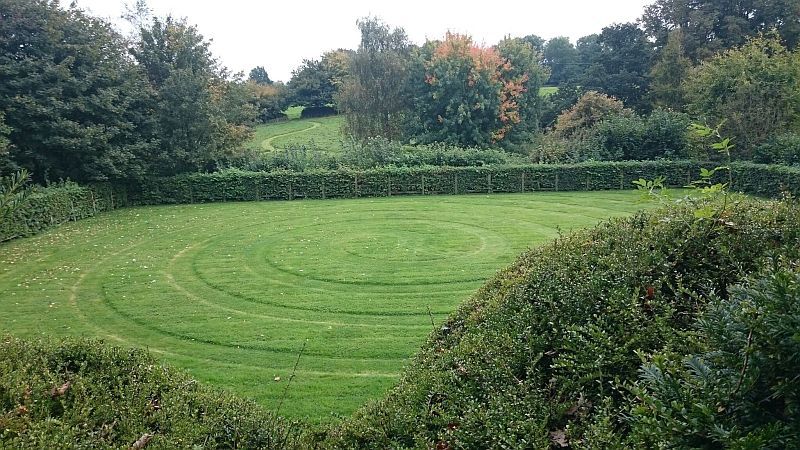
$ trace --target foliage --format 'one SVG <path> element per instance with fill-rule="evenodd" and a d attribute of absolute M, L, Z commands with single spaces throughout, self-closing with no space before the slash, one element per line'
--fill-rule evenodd
<path fill-rule="evenodd" d="M 749 37 L 753 37 L 760 33 L 777 29 L 783 44 L 790 48 L 795 47 L 800 41 L 800 22 L 795 19 L 800 16 L 800 4 L 794 0 L 761 0 L 746 2 L 731 2 L 724 0 L 700 0 L 689 3 L 671 0 L 658 0 L 646 7 L 641 21 L 650 36 L 660 48 L 668 41 L 670 33 L 677 29 L 682 30 L 681 41 L 687 57 L 696 63 L 725 50 L 743 45 Z"/>
<path fill-rule="evenodd" d="M 769 164 L 779 164 L 795 166 L 800 166 L 800 132 L 789 132 L 772 136 L 754 150 L 753 159 L 755 162 Z"/>
<path fill-rule="evenodd" d="M 543 55 L 543 64 L 549 68 L 550 76 L 547 82 L 549 85 L 560 86 L 573 82 L 577 79 L 581 71 L 578 65 L 579 61 L 578 57 L 578 53 L 574 45 L 570 41 L 568 37 L 560 36 L 548 40 L 542 51 Z"/>
<path fill-rule="evenodd" d="M 743 47 L 727 51 L 705 62 L 692 72 L 685 85 L 689 112 L 714 124 L 726 119 L 722 134 L 733 137 L 740 150 L 733 156 L 738 159 L 750 159 L 754 148 L 772 136 L 787 131 L 797 130 L 800 124 L 800 53 L 787 51 L 774 36 L 760 36 L 749 40 Z"/>
<path fill-rule="evenodd" d="M 341 160 L 343 166 L 360 169 L 368 169 L 382 167 L 417 167 L 430 166 L 463 167 L 478 167 L 486 165 L 505 165 L 525 162 L 521 157 L 515 157 L 501 150 L 497 150 L 470 148 L 466 149 L 436 143 L 428 145 L 409 146 L 383 138 L 377 137 L 362 142 L 358 141 L 346 142 Z"/>
<path fill-rule="evenodd" d="M 657 107 L 678 111 L 682 111 L 685 105 L 685 96 L 683 84 L 692 66 L 690 61 L 684 54 L 682 39 L 682 30 L 678 29 L 671 32 L 664 47 L 660 50 L 660 55 L 650 72 L 651 83 L 649 96 L 652 103 Z"/>
<path fill-rule="evenodd" d="M 409 133 L 415 139 L 424 143 L 439 142 L 451 145 L 488 147 L 504 140 L 521 121 L 520 108 L 531 80 L 529 70 L 537 63 L 531 59 L 534 55 L 527 43 L 505 44 L 506 51 L 513 52 L 521 66 L 516 68 L 494 48 L 476 46 L 469 36 L 448 33 L 444 41 L 428 44 L 422 51 L 422 72 L 415 75 L 416 91 L 413 124 Z M 538 96 L 538 81 L 533 81 L 534 91 L 530 95 Z"/>
<path fill-rule="evenodd" d="M 623 103 L 615 98 L 595 91 L 590 91 L 583 94 L 578 100 L 570 109 L 563 112 L 557 117 L 553 131 L 556 136 L 564 138 L 568 138 L 575 137 L 584 133 L 603 120 L 613 116 L 628 115 L 633 113 L 624 107 Z"/>
<path fill-rule="evenodd" d="M 543 82 L 547 79 L 548 75 L 541 65 L 541 54 L 526 40 L 519 38 L 506 38 L 498 43 L 496 47 L 500 55 L 510 66 L 510 70 L 505 76 L 510 79 L 524 79 L 524 90 L 516 101 L 518 105 L 519 123 L 515 124 L 506 135 L 502 141 L 504 147 L 511 150 L 519 150 L 521 145 L 530 142 L 539 131 L 539 126 L 544 102 L 540 93 Z"/>
<path fill-rule="evenodd" d="M 0 224 L 4 224 L 12 220 L 13 214 L 22 204 L 29 192 L 26 185 L 30 179 L 30 174 L 24 169 L 7 177 L 0 177 Z"/>
<path fill-rule="evenodd" d="M 329 106 L 319 106 L 317 107 L 306 107 L 301 111 L 300 118 L 316 118 L 325 117 L 337 114 L 337 110 Z"/>
<path fill-rule="evenodd" d="M 4 212 L 0 222 L 0 242 L 20 237 L 33 235 L 68 221 L 73 221 L 92 216 L 99 212 L 112 209 L 125 203 L 125 199 L 119 199 L 120 193 L 105 185 L 97 185 L 93 188 L 82 187 L 70 182 L 54 185 L 46 188 L 36 187 L 23 190 L 24 176 L 18 175 L 9 180 L 3 180 L 3 187 L 0 193 L 3 198 L 0 202 L 0 212 Z"/>
<path fill-rule="evenodd" d="M 275 83 L 271 82 L 267 84 L 250 81 L 246 84 L 251 96 L 249 103 L 255 108 L 257 121 L 264 123 L 272 120 L 287 117 L 284 113 L 290 102 L 289 92 L 287 87 L 282 82 Z"/>
<path fill-rule="evenodd" d="M 152 24 L 140 29 L 140 35 L 131 52 L 146 75 L 156 99 L 155 108 L 156 127 L 160 151 L 155 155 L 152 172 L 164 175 L 215 168 L 223 161 L 231 157 L 240 144 L 248 139 L 250 132 L 249 126 L 255 118 L 255 111 L 249 103 L 252 97 L 245 83 L 239 79 L 228 80 L 209 51 L 209 44 L 194 26 L 189 26 L 184 20 L 166 19 L 153 19 Z"/>
<path fill-rule="evenodd" d="M 249 72 L 248 80 L 260 85 L 269 85 L 274 83 L 270 78 L 266 70 L 263 66 L 257 66 Z"/>
<path fill-rule="evenodd" d="M 58 2 L 42 0 L 1 0 L 0 5 L 0 72 L 4 81 L 0 84 L 0 110 L 4 115 L 2 131 L 10 144 L 6 149 L 12 166 L 26 167 L 40 181 L 68 178 L 81 181 L 98 180 L 120 180 L 142 176 L 153 151 L 153 131 L 150 122 L 151 95 L 138 67 L 127 58 L 124 40 L 108 23 L 90 16 L 75 7 L 62 8 Z"/>
<path fill-rule="evenodd" d="M 800 325 L 800 275 L 796 272 L 780 269 L 766 274 L 748 283 L 733 287 L 729 298 L 712 296 L 709 307 L 697 320 L 692 343 L 696 348 L 692 354 L 682 355 L 671 352 L 658 352 L 641 368 L 641 378 L 631 389 L 636 398 L 630 413 L 631 434 L 627 443 L 633 447 L 724 448 L 780 449 L 800 447 L 800 382 L 796 369 L 800 363 L 800 341 L 796 338 Z"/>
<path fill-rule="evenodd" d="M 347 50 L 338 50 L 326 53 L 319 59 L 304 60 L 301 66 L 292 72 L 292 76 L 288 84 L 291 95 L 291 104 L 308 108 L 328 107 L 338 105 L 337 96 L 345 80 L 348 76 L 351 52 Z"/>
<path fill-rule="evenodd" d="M 391 28 L 377 18 L 366 17 L 356 22 L 362 35 L 358 49 L 353 55 L 349 70 L 350 76 L 344 83 L 338 101 L 339 106 L 346 118 L 346 133 L 360 140 L 378 136 L 390 139 L 399 139 L 402 135 L 404 122 L 410 105 L 407 87 L 411 45 L 403 28 Z"/>
<path fill-rule="evenodd" d="M 24 340 L 6 337 L 0 341 L 0 357 L 4 362 L 0 369 L 0 446 L 12 448 L 149 448 L 289 448 L 297 448 L 301 426 L 273 416 L 252 403 L 204 386 L 180 372 L 160 366 L 146 351 L 112 347 L 97 340 Z M 136 441 L 145 441 L 140 447 L 133 446 Z"/>
<path fill-rule="evenodd" d="M 407 167 L 383 167 L 367 170 L 342 168 L 337 170 L 320 170 L 320 165 L 310 165 L 305 172 L 245 172 L 238 170 L 191 174 L 147 180 L 128 192 L 129 202 L 135 204 L 189 203 L 219 201 L 244 201 L 266 199 L 322 198 L 337 197 L 347 198 L 410 194 L 418 195 L 439 194 L 550 191 L 575 191 L 613 189 L 629 189 L 633 180 L 664 175 L 670 186 L 685 186 L 699 170 L 700 164 L 684 161 L 608 162 L 567 165 L 489 165 L 477 167 L 451 167 L 411 166 L 433 162 L 457 163 L 464 161 L 471 164 L 480 159 L 492 158 L 492 153 L 485 155 L 455 150 L 450 153 L 444 148 L 431 147 L 429 158 L 395 153 L 396 144 L 385 141 L 367 148 L 359 147 L 347 152 L 352 161 L 367 166 L 374 165 L 376 160 L 407 164 Z M 293 161 L 317 158 L 324 163 L 336 162 L 331 157 L 304 147 L 293 147 L 268 158 L 289 158 Z M 755 176 L 767 177 L 773 166 L 748 165 L 737 169 Z M 782 188 L 778 185 L 768 187 L 760 194 L 778 196 Z M 800 185 L 794 184 L 787 189 L 798 189 Z M 279 167 L 296 171 L 296 167 Z"/>
<path fill-rule="evenodd" d="M 649 104 L 646 100 L 653 54 L 652 44 L 648 41 L 644 31 L 633 23 L 611 25 L 603 28 L 596 41 L 596 51 L 589 55 L 590 60 L 581 80 L 581 84 L 585 89 L 600 91 L 619 99 L 628 107 L 644 113 L 649 110 Z"/>
<path fill-rule="evenodd" d="M 641 356 L 661 351 L 687 355 L 692 349 L 686 334 L 712 294 L 728 298 L 727 286 L 740 281 L 774 257 L 797 261 L 800 246 L 799 209 L 791 204 L 741 200 L 725 219 L 732 225 L 711 230 L 694 222 L 694 205 L 612 221 L 589 231 L 571 234 L 522 255 L 515 264 L 496 275 L 440 327 L 436 328 L 394 389 L 381 401 L 370 404 L 322 437 L 324 445 L 333 447 L 432 448 L 495 447 L 516 448 L 543 448 L 568 445 L 583 448 L 618 447 L 629 431 L 619 420 L 628 400 L 623 385 L 637 381 Z"/>
<path fill-rule="evenodd" d="M 657 110 L 647 116 L 643 117 L 637 115 L 613 116 L 596 124 L 589 134 L 590 148 L 590 158 L 598 160 L 642 160 L 665 159 L 681 159 L 687 156 L 688 141 L 687 130 L 690 121 L 685 114 Z"/>
<path fill-rule="evenodd" d="M 582 89 L 574 85 L 565 85 L 558 88 L 556 92 L 543 98 L 542 101 L 542 109 L 540 121 L 540 129 L 550 129 L 554 126 L 558 116 L 576 104 L 583 93 Z"/>

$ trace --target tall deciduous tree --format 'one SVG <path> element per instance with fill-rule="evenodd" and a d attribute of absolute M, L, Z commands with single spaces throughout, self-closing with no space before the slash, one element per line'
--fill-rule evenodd
<path fill-rule="evenodd" d="M 796 0 L 757 0 L 741 1 L 719 0 L 697 0 L 689 2 L 681 0 L 656 0 L 653 4 L 647 7 L 641 20 L 649 36 L 655 40 L 657 46 L 661 47 L 666 45 L 670 32 L 677 29 L 682 30 L 682 41 L 687 57 L 696 62 L 709 57 L 723 50 L 743 45 L 747 38 L 777 28 L 783 44 L 793 49 L 800 41 L 800 3 Z"/>
<path fill-rule="evenodd" d="M 737 147 L 736 156 L 748 159 L 753 147 L 775 134 L 788 131 L 800 131 L 800 51 L 790 52 L 782 46 L 777 35 L 753 38 L 740 48 L 729 50 L 706 61 L 696 68 L 686 80 L 685 86 L 688 103 L 687 108 L 690 112 L 714 125 L 723 121 L 722 135 L 733 137 L 733 142 Z"/>
<path fill-rule="evenodd" d="M 410 104 L 407 81 L 409 70 L 411 47 L 406 34 L 402 28 L 392 28 L 376 18 L 365 18 L 356 22 L 361 32 L 361 41 L 358 49 L 352 56 L 348 78 L 344 81 L 338 104 L 346 119 L 346 132 L 358 139 L 380 136 L 392 139 L 399 139 L 403 134 L 403 127 L 409 110 Z"/>
<path fill-rule="evenodd" d="M 544 63 L 550 70 L 550 76 L 548 84 L 558 86 L 560 86 L 574 80 L 576 76 L 580 73 L 578 54 L 574 45 L 570 42 L 569 38 L 561 36 L 549 40 L 544 47 L 543 55 L 544 57 Z"/>
<path fill-rule="evenodd" d="M 258 66 L 250 70 L 248 80 L 261 85 L 269 85 L 274 83 L 270 78 L 266 70 L 263 66 Z"/>
<path fill-rule="evenodd" d="M 140 39 L 131 50 L 139 65 L 145 72 L 156 99 L 155 114 L 160 145 L 154 167 L 160 174 L 170 174 L 199 170 L 212 169 L 231 155 L 235 148 L 248 137 L 250 124 L 255 113 L 248 103 L 250 96 L 241 80 L 228 80 L 225 71 L 219 67 L 209 50 L 209 45 L 195 27 L 187 25 L 185 20 L 167 19 L 154 19 L 151 25 L 141 29 Z"/>
<path fill-rule="evenodd" d="M 660 57 L 651 70 L 650 74 L 651 82 L 650 98 L 655 106 L 681 111 L 685 105 L 683 83 L 692 66 L 690 61 L 684 54 L 682 40 L 682 31 L 678 28 L 670 34 L 667 43 L 661 51 Z"/>
<path fill-rule="evenodd" d="M 653 54 L 653 49 L 644 32 L 636 24 L 630 23 L 612 25 L 604 28 L 596 40 L 598 52 L 593 53 L 593 58 L 584 75 L 582 84 L 587 89 L 601 91 L 622 100 L 626 105 L 641 111 L 649 109 L 649 102 L 645 101 L 649 86 L 648 78 Z"/>
<path fill-rule="evenodd" d="M 498 144 L 508 137 L 510 132 L 521 122 L 520 104 L 526 91 L 526 86 L 529 76 L 524 70 L 515 70 L 511 63 L 502 57 L 498 49 L 476 46 L 468 36 L 448 33 L 444 41 L 427 46 L 428 52 L 423 61 L 424 77 L 417 93 L 414 111 L 416 115 L 415 121 L 420 125 L 415 134 L 417 139 L 423 142 L 441 142 L 468 147 L 475 146 L 484 147 Z M 506 47 L 511 51 L 511 43 Z"/>
<path fill-rule="evenodd" d="M 539 91 L 548 74 L 541 64 L 542 60 L 541 53 L 532 46 L 528 38 L 505 38 L 496 47 L 502 59 L 506 62 L 504 77 L 506 85 L 511 80 L 522 80 L 523 92 L 515 98 L 506 98 L 517 102 L 519 115 L 519 122 L 514 125 L 504 139 L 502 143 L 510 148 L 531 141 L 535 133 L 539 131 L 539 127 L 543 106 L 543 98 L 539 95 Z M 511 92 L 504 94 L 509 96 Z"/>
<path fill-rule="evenodd" d="M 91 17 L 74 7 L 62 8 L 58 2 L 41 0 L 0 0 L 0 111 L 4 111 L 9 145 L 7 158 L 14 164 L 30 169 L 37 181 L 55 180 L 69 178 L 80 181 L 130 178 L 143 174 L 152 149 L 152 130 L 149 126 L 150 94 L 138 67 L 127 58 L 123 39 L 105 22 Z"/>

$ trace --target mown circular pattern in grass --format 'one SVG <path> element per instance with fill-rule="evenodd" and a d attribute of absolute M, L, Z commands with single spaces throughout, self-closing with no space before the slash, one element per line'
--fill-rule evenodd
<path fill-rule="evenodd" d="M 603 192 L 278 202 L 196 205 L 126 209 L 64 226 L 49 233 L 0 246 L 0 323 L 2 331 L 22 335 L 46 334 L 99 336 L 114 342 L 145 347 L 200 379 L 249 396 L 272 408 L 287 394 L 281 413 L 321 420 L 333 413 L 347 414 L 368 399 L 377 397 L 396 380 L 399 371 L 433 327 L 488 278 L 526 248 L 554 237 L 560 229 L 588 226 L 606 217 L 625 214 L 640 208 L 633 192 Z M 301 348 L 303 352 L 290 390 L 284 391 Z"/>

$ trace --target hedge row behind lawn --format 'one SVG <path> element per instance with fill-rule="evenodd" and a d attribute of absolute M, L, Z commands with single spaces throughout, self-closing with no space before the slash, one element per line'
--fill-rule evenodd
<path fill-rule="evenodd" d="M 488 166 L 476 167 L 381 168 L 377 169 L 299 172 L 247 172 L 232 170 L 214 173 L 198 173 L 151 180 L 129 190 L 130 201 L 136 204 L 200 203 L 207 202 L 376 197 L 399 195 L 420 195 L 514 193 L 545 191 L 583 191 L 633 188 L 632 182 L 640 178 L 651 179 L 663 176 L 670 187 L 682 187 L 699 178 L 700 168 L 711 166 L 689 161 L 646 161 L 642 162 L 602 162 L 565 165 Z M 800 169 L 781 166 L 740 163 L 732 166 L 735 190 L 767 197 L 778 197 L 784 192 L 800 195 Z M 725 180 L 720 172 L 719 181 Z"/>

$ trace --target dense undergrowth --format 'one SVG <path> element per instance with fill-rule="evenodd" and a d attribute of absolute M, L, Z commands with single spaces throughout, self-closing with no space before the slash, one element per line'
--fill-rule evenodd
<path fill-rule="evenodd" d="M 329 448 L 685 448 L 789 448 L 800 444 L 800 381 L 795 373 L 800 357 L 800 207 L 792 200 L 778 202 L 736 198 L 725 206 L 717 205 L 712 219 L 697 219 L 698 200 L 607 222 L 592 229 L 562 236 L 552 243 L 526 252 L 511 266 L 498 273 L 431 335 L 397 384 L 383 400 L 368 404 L 347 420 L 315 429 L 278 420 L 249 403 L 197 385 L 185 376 L 159 367 L 142 352 L 109 348 L 95 343 L 31 343 L 6 337 L 0 347 L 0 359 L 11 362 L 0 368 L 1 444 L 39 448 L 76 445 L 87 447 L 129 446 L 145 434 L 153 434 L 152 448 L 201 446 L 207 448 L 299 446 Z"/>

